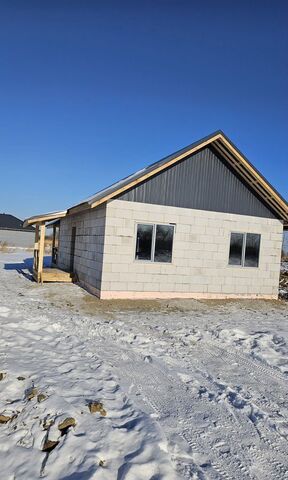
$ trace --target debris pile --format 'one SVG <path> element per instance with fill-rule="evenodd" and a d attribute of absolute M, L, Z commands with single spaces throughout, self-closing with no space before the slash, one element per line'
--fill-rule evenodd
<path fill-rule="evenodd" d="M 284 299 L 288 299 L 288 262 L 282 262 L 280 275 L 279 288 L 279 293 L 280 297 Z"/>

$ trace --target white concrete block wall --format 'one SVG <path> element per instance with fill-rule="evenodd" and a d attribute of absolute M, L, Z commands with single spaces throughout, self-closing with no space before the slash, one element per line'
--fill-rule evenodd
<path fill-rule="evenodd" d="M 101 298 L 166 298 L 173 297 L 224 298 L 240 296 L 270 298 L 277 298 L 283 230 L 282 224 L 279 220 L 256 217 L 163 206 L 117 200 L 113 200 L 107 204 L 103 263 L 101 289 Z M 135 261 L 136 224 L 145 222 L 158 223 L 175 223 L 172 264 Z M 228 261 L 231 232 L 261 233 L 259 268 L 229 266 Z"/>
<path fill-rule="evenodd" d="M 72 227 L 76 227 L 75 255 L 74 258 L 74 270 L 77 275 L 80 282 L 94 293 L 99 295 L 101 284 L 105 227 L 105 215 L 106 207 L 105 205 L 98 208 L 63 218 L 60 222 L 58 257 L 57 266 L 68 271 L 70 267 L 70 254 Z"/>

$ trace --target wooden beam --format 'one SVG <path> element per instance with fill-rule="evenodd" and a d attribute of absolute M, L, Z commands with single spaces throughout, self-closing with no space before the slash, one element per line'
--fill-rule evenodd
<path fill-rule="evenodd" d="M 274 190 L 263 178 L 247 161 L 228 141 L 227 139 L 222 136 L 221 137 L 221 142 L 223 142 L 227 147 L 245 166 L 248 171 L 249 171 L 257 178 L 258 182 L 264 186 L 265 190 L 269 192 L 273 198 L 276 198 L 277 203 L 279 203 L 287 214 L 288 214 L 288 207 L 286 202 L 280 198 Z"/>
<path fill-rule="evenodd" d="M 39 225 L 37 224 L 35 228 L 35 237 L 34 250 L 33 255 L 34 253 L 33 266 L 33 270 L 35 270 L 37 269 L 38 261 L 38 251 L 39 233 Z"/>
<path fill-rule="evenodd" d="M 274 209 L 282 218 L 284 215 L 284 218 L 288 216 L 288 209 L 284 210 L 277 202 L 276 197 L 272 197 L 263 184 L 260 184 L 258 178 L 255 177 L 254 173 L 254 169 L 247 171 L 245 165 L 238 160 L 234 158 L 232 153 L 228 152 L 223 145 L 222 146 L 219 142 L 215 142 L 214 147 L 219 153 L 225 157 L 228 162 L 232 164 L 236 171 L 251 185 L 252 189 L 256 191 L 256 193 L 265 200 L 268 205 Z"/>
<path fill-rule="evenodd" d="M 64 271 L 54 267 L 55 268 L 44 268 L 42 274 L 43 283 L 44 282 L 61 282 L 72 283 L 73 281 L 73 274 Z"/>
<path fill-rule="evenodd" d="M 54 212 L 52 213 L 42 214 L 30 217 L 24 220 L 23 226 L 24 228 L 30 225 L 53 220 L 65 217 L 67 213 L 66 209 L 65 211 Z"/>
<path fill-rule="evenodd" d="M 210 144 L 221 137 L 221 134 L 216 134 L 216 135 L 176 157 L 158 167 L 146 174 L 142 175 L 139 179 L 132 181 L 128 184 L 111 193 L 96 201 L 91 203 L 91 208 L 95 208 L 95 207 L 124 192 L 153 176 L 162 171 L 173 165 L 183 159 Z"/>
<path fill-rule="evenodd" d="M 252 189 L 258 193 L 271 208 L 278 213 L 281 218 L 288 218 L 288 206 L 285 210 L 278 202 L 279 197 L 268 192 L 266 188 L 266 182 L 262 179 L 261 184 L 259 181 L 260 176 L 255 171 L 247 162 L 243 163 L 239 158 L 235 158 L 231 152 L 227 150 L 221 142 L 217 141 L 213 145 L 216 150 L 227 160 L 244 179 L 247 183 L 251 185 Z M 247 169 L 247 165 L 251 168 Z M 271 192 L 273 190 L 270 188 Z"/>
<path fill-rule="evenodd" d="M 38 276 L 41 282 L 42 285 L 43 283 L 43 274 L 42 276 L 43 270 L 44 255 L 45 239 L 45 231 L 46 229 L 45 224 L 44 222 L 40 224 L 39 230 L 40 236 L 39 241 L 38 260 Z"/>
<path fill-rule="evenodd" d="M 71 215 L 75 214 L 80 213 L 91 208 L 90 204 L 89 204 L 86 202 L 79 205 L 74 206 L 69 209 L 68 210 L 67 214 Z"/>

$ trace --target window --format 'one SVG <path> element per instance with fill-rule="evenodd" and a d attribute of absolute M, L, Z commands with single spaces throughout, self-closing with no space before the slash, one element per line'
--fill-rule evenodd
<path fill-rule="evenodd" d="M 230 243 L 229 260 L 229 265 L 234 265 L 249 267 L 258 267 L 259 263 L 260 240 L 261 236 L 260 234 L 244 233 L 231 233 Z"/>
<path fill-rule="evenodd" d="M 170 262 L 171 264 L 172 258 L 172 249 L 173 241 L 174 227 L 170 225 L 156 225 L 155 247 L 154 260 L 156 262 Z"/>
<path fill-rule="evenodd" d="M 139 260 L 151 260 L 152 243 L 153 231 L 153 225 L 146 224 L 141 224 L 137 225 L 137 233 L 136 252 L 136 256 L 135 258 Z"/>
<path fill-rule="evenodd" d="M 260 239 L 260 235 L 258 234 L 247 234 L 246 237 L 245 249 L 245 253 L 244 266 L 251 267 L 258 267 L 259 261 Z"/>
<path fill-rule="evenodd" d="M 138 224 L 137 228 L 135 260 L 143 260 L 157 262 L 172 263 L 172 252 L 174 232 L 174 225 L 162 225 L 142 224 Z"/>
<path fill-rule="evenodd" d="M 230 243 L 229 264 L 232 265 L 242 265 L 242 256 L 244 240 L 244 234 L 240 233 L 231 233 Z"/>

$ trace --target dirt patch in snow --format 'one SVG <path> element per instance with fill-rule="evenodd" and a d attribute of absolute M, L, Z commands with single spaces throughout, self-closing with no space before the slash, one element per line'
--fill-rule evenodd
<path fill-rule="evenodd" d="M 221 311 L 225 308 L 239 308 L 241 309 L 252 308 L 263 311 L 272 308 L 282 309 L 288 306 L 280 300 L 258 300 L 242 299 L 238 300 L 232 299 L 219 300 L 215 299 L 207 300 L 183 299 L 159 300 L 100 300 L 87 292 L 83 291 L 83 295 L 77 295 L 74 297 L 69 296 L 67 301 L 63 300 L 63 291 L 56 290 L 54 291 L 47 291 L 45 296 L 55 305 L 61 305 L 65 308 L 67 308 L 79 313 L 93 315 L 101 315 L 110 318 L 116 315 L 120 312 L 142 313 L 189 312 L 194 312 Z"/>

